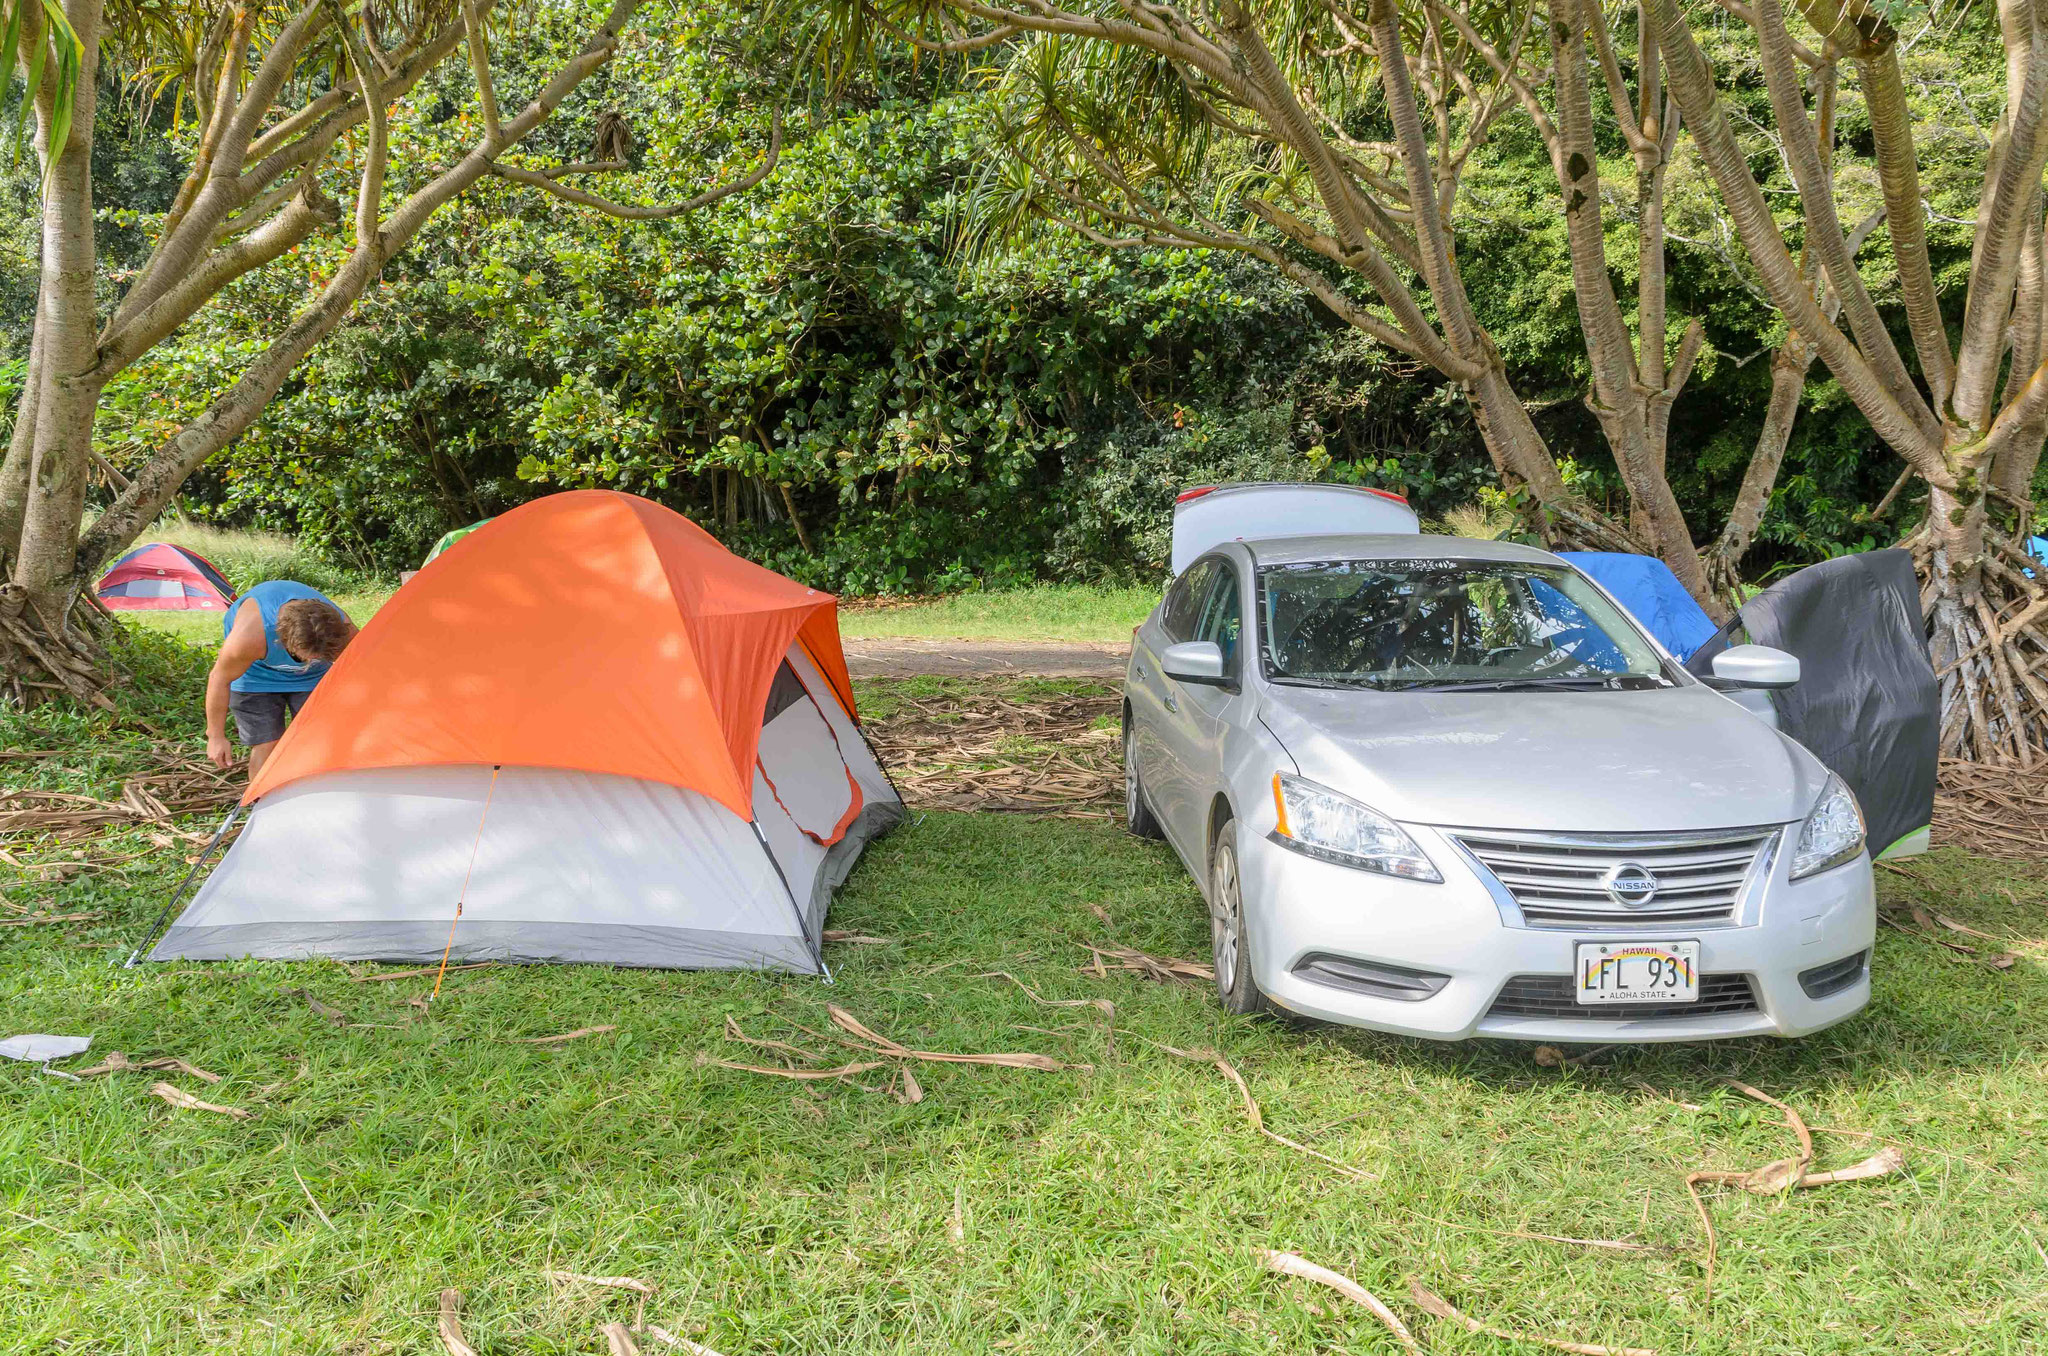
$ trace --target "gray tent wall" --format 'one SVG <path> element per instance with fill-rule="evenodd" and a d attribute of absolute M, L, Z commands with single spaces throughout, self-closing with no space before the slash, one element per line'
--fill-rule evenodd
<path fill-rule="evenodd" d="M 328 958 L 432 963 L 447 946 L 452 960 L 565 961 L 676 968 L 771 968 L 814 974 L 821 968 L 816 946 L 831 898 L 866 844 L 902 818 L 902 804 L 856 726 L 800 646 L 786 656 L 810 699 L 791 703 L 764 725 L 753 790 L 753 825 L 697 791 L 633 778 L 550 768 L 503 767 L 454 766 L 375 769 L 324 774 L 282 787 L 254 806 L 242 834 L 149 959 Z M 851 808 L 855 794 L 863 804 L 837 842 L 822 843 Z M 453 921 L 465 879 L 469 885 L 462 919 Z"/>
<path fill-rule="evenodd" d="M 1805 567 L 1742 604 L 1738 620 L 1751 641 L 1785 650 L 1801 660 L 1801 681 L 1793 688 L 1771 694 L 1781 730 L 1801 743 L 1849 785 L 1864 812 L 1872 855 L 1904 855 L 1924 848 L 1938 770 L 1939 688 L 1929 657 L 1917 578 L 1908 551 L 1889 548 L 1836 558 Z M 1687 665 L 1696 672 L 1709 672 L 1712 655 L 1725 646 L 1717 642 L 1703 647 Z"/>

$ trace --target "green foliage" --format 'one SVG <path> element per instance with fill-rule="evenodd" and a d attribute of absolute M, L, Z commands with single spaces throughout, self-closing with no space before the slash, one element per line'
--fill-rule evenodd
<path fill-rule="evenodd" d="M 188 482 L 187 510 L 210 520 L 285 531 L 357 574 L 411 567 L 442 532 L 565 486 L 609 485 L 662 499 L 775 569 L 846 592 L 935 592 L 1059 579 L 1152 581 L 1161 569 L 1171 495 L 1191 483 L 1252 477 L 1320 478 L 1399 489 L 1429 516 L 1471 501 L 1493 482 L 1469 408 L 1455 388 L 1370 344 L 1255 260 L 1189 251 L 1102 249 L 1063 229 L 974 232 L 977 219 L 1022 210 L 999 90 L 954 62 L 908 61 L 839 33 L 844 52 L 868 52 L 850 86 L 787 111 L 788 151 L 768 182 L 705 213 L 658 223 L 625 223 L 492 179 L 437 219 L 241 441 Z M 757 13 L 732 4 L 659 10 L 517 159 L 528 165 L 589 158 L 602 114 L 619 114 L 634 134 L 629 170 L 576 181 L 625 202 L 674 202 L 757 164 L 773 107 L 795 84 Z M 1616 511 L 1624 498 L 1595 421 L 1581 403 L 1586 374 L 1553 178 L 1533 130 L 1511 117 L 1472 161 L 1460 210 L 1460 256 L 1468 290 L 1573 485 Z M 1690 316 L 1707 322 L 1708 348 L 1673 417 L 1673 485 L 1701 536 L 1711 535 L 1733 497 L 1762 418 L 1780 321 L 1724 246 L 1710 189 L 1682 139 L 1671 179 L 1671 345 Z M 100 410 L 99 450 L 130 467 L 209 401 L 334 267 L 348 241 L 336 231 L 248 278 L 110 387 Z M 1913 520 L 1909 505 L 1868 521 L 1897 464 L 1817 367 L 1751 563 L 1814 559 Z M 1999 101 L 1999 73 L 1968 24 L 1932 33 L 1904 56 L 1922 127 L 1937 274 L 1958 298 L 1968 269 L 1968 207 Z M 95 165 L 110 291 L 168 201 L 189 136 L 168 105 L 103 98 Z M 476 131 L 469 75 L 457 61 L 392 110 L 392 137 L 434 164 Z M 543 6 L 505 40 L 498 78 L 514 107 L 578 34 L 566 8 Z M 24 352 L 33 205 L 17 173 L 0 184 L 29 208 L 0 233 L 0 356 Z M 1136 90 L 1163 123 L 1158 166 L 1181 172 L 1204 150 L 1158 71 L 1114 69 L 1097 82 Z M 1739 42 L 1703 32 L 1746 128 L 1770 121 Z M 1867 122 L 1852 81 L 1841 98 L 1843 194 L 1869 196 Z M 1294 166 L 1227 166 L 1209 189 L 1290 194 Z M 1332 86 L 1354 137 L 1386 135 L 1370 83 Z M 1632 221 L 1610 212 L 1610 262 L 1626 298 L 1637 269 Z M 1881 229 L 1863 252 L 1874 294 L 1899 314 Z M 1065 113 L 1109 125 L 1136 109 L 1083 100 Z M 1619 182 L 1630 173 L 1620 144 L 1601 148 Z M 1774 195 L 1796 246 L 1797 213 Z"/>
<path fill-rule="evenodd" d="M 1312 448 L 1359 445 L 1369 407 L 1402 405 L 1408 380 L 1258 268 L 1175 251 L 1107 254 L 1074 240 L 1045 240 L 962 267 L 952 253 L 960 198 L 989 155 L 987 98 L 968 90 L 905 85 L 870 107 L 790 114 L 791 145 L 769 184 L 697 218 L 628 225 L 498 185 L 457 204 L 301 371 L 254 432 L 190 484 L 196 512 L 296 530 L 327 553 L 392 569 L 413 565 L 440 533 L 556 488 L 603 484 L 664 499 L 776 569 L 845 591 L 899 593 L 1026 582 L 1053 568 L 1081 578 L 1157 575 L 1164 554 L 1131 529 L 1212 467 L 1293 477 L 1347 469 Z M 658 129 L 672 160 L 703 159 L 767 116 L 746 85 L 729 83 L 668 42 L 626 54 L 603 95 L 637 129 Z M 159 355 L 109 395 L 108 444 L 117 463 L 155 440 L 181 407 L 165 390 L 206 390 L 236 357 L 235 341 L 297 285 L 290 267 L 240 288 L 209 334 Z M 1445 455 L 1470 462 L 1470 430 L 1446 439 Z M 1140 473 L 1114 464 L 1131 448 L 1147 448 Z M 552 151 L 578 156 L 573 119 Z M 653 170 L 631 180 L 659 200 Z"/>

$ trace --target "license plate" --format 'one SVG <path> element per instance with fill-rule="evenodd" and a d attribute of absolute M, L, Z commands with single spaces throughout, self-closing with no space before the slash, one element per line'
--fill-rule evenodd
<path fill-rule="evenodd" d="M 1698 941 L 1662 941 L 1658 942 L 1577 943 L 1575 999 L 1579 1005 L 1642 1003 L 1690 1003 L 1698 1000 Z"/>

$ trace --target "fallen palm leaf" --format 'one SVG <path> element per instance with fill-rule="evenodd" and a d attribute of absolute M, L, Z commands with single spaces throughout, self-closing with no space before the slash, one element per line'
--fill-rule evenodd
<path fill-rule="evenodd" d="M 1568 1055 L 1561 1049 L 1548 1045 L 1537 1045 L 1532 1052 L 1532 1059 L 1540 1067 L 1553 1068 L 1579 1066 L 1616 1047 L 1610 1045 L 1600 1045 L 1573 1055 Z"/>
<path fill-rule="evenodd" d="M 1805 1175 L 1796 1185 L 1801 1188 L 1811 1188 L 1825 1185 L 1853 1182 L 1893 1175 L 1904 1171 L 1906 1164 L 1905 1154 L 1895 1146 L 1887 1146 L 1862 1161 L 1847 1168 Z"/>
<path fill-rule="evenodd" d="M 1256 1132 L 1282 1145 L 1321 1162 L 1345 1175 L 1359 1180 L 1376 1181 L 1377 1176 L 1332 1157 L 1273 1130 L 1264 1123 L 1262 1111 L 1243 1077 L 1231 1063 L 1213 1050 L 1184 1050 L 1152 1042 L 1148 1042 L 1174 1055 L 1199 1062 L 1209 1063 L 1231 1081 L 1239 1091 L 1246 1120 Z"/>
<path fill-rule="evenodd" d="M 315 997 L 310 991 L 304 988 L 292 988 L 281 991 L 287 996 L 295 996 L 303 999 L 312 1011 L 335 1027 L 346 1027 L 351 1020 L 345 1013 Z"/>
<path fill-rule="evenodd" d="M 1419 1307 L 1437 1317 L 1459 1324 L 1471 1333 L 1490 1336 L 1509 1341 L 1537 1343 L 1580 1356 L 1658 1356 L 1656 1349 L 1583 1343 L 1496 1327 L 1466 1315 L 1416 1278 L 1410 1277 L 1409 1284 L 1411 1295 Z"/>
<path fill-rule="evenodd" d="M 1522 1230 L 1502 1229 L 1463 1223 L 1415 1213 L 1409 1217 L 1457 1230 L 1482 1233 L 1497 1236 L 1615 1251 L 1636 1252 L 1669 1253 L 1677 1250 L 1666 1246 L 1625 1240 L 1585 1238 Z"/>
<path fill-rule="evenodd" d="M 475 1349 L 467 1342 L 460 1321 L 460 1312 L 463 1299 L 462 1292 L 452 1287 L 440 1291 L 438 1334 L 447 1356 L 477 1356 Z"/>
<path fill-rule="evenodd" d="M 768 1038 L 751 1037 L 745 1034 L 730 1013 L 724 1019 L 724 1033 L 727 1038 L 755 1048 L 775 1050 L 805 1060 L 816 1060 L 819 1056 L 788 1043 Z"/>
<path fill-rule="evenodd" d="M 602 1330 L 602 1334 L 607 1340 L 609 1356 L 640 1356 L 640 1350 L 626 1325 L 617 1322 L 606 1325 Z"/>
<path fill-rule="evenodd" d="M 844 1078 L 886 1067 L 886 1061 L 856 1062 L 825 1069 L 794 1069 L 751 1065 L 728 1061 L 700 1052 L 696 1062 L 701 1066 L 715 1067 L 803 1081 L 818 1081 Z"/>
<path fill-rule="evenodd" d="M 1036 1003 L 1042 1006 L 1059 1007 L 1092 1007 L 1112 1019 L 1115 1015 L 1115 1005 L 1111 1000 L 1104 998 L 1048 999 L 1039 994 L 1011 973 L 999 970 L 980 974 L 975 977 L 988 978 L 1001 978 L 1007 980 L 1021 990 Z"/>
<path fill-rule="evenodd" d="M 636 1330 L 642 1326 L 646 1303 L 655 1292 L 655 1287 L 646 1281 L 631 1276 L 601 1276 L 555 1270 L 544 1270 L 543 1275 L 549 1282 L 557 1284 L 581 1284 L 630 1290 L 639 1293 L 632 1327 Z"/>
<path fill-rule="evenodd" d="M 568 1042 L 592 1035 L 607 1033 L 617 1030 L 616 1024 L 602 1024 L 578 1029 L 556 1035 L 540 1037 L 510 1038 L 513 1043 L 525 1043 L 539 1045 L 552 1045 Z"/>
<path fill-rule="evenodd" d="M 309 1072 L 309 1066 L 301 1059 L 297 1072 L 289 1079 L 276 1081 L 265 1085 L 258 1089 L 255 1095 L 258 1099 L 267 1097 L 288 1086 L 306 1077 Z"/>
<path fill-rule="evenodd" d="M 896 1080 L 894 1094 L 899 1102 L 906 1105 L 915 1105 L 921 1103 L 924 1097 L 923 1089 L 907 1065 L 900 1065 L 896 1071 Z"/>
<path fill-rule="evenodd" d="M 834 1023 L 875 1050 L 899 1058 L 932 1062 L 976 1064 L 1060 1072 L 1068 1066 L 1045 1055 L 1027 1052 L 1008 1052 L 968 1054 L 914 1050 L 871 1030 L 846 1010 L 835 1005 L 828 1005 L 827 1011 Z"/>
<path fill-rule="evenodd" d="M 951 1214 L 948 1219 L 946 1229 L 949 1242 L 957 1249 L 964 1248 L 965 1243 L 964 1212 L 964 1185 L 956 1181 Z"/>
<path fill-rule="evenodd" d="M 1931 930 L 1942 925 L 1940 920 L 1915 904 L 1910 911 L 1918 927 L 1909 927 L 1889 915 L 1880 915 L 1880 921 L 1900 932 L 1932 942 L 1952 952 L 1995 970 L 2009 970 L 2017 964 L 2019 956 L 2012 952 L 2003 952 L 1987 955 L 1978 948 L 1954 941 Z M 1950 925 L 1952 929 L 1980 937 L 1985 935 Z"/>
<path fill-rule="evenodd" d="M 90 911 L 41 916 L 27 916 L 0 920 L 0 927 L 22 926 L 91 921 L 104 917 L 104 911 Z"/>
<path fill-rule="evenodd" d="M 1923 926 L 1937 926 L 1959 934 L 1994 942 L 2003 940 L 1992 935 L 1956 922 L 1942 915 L 1929 912 L 1914 904 L 1912 910 L 1915 920 Z"/>
<path fill-rule="evenodd" d="M 295 1179 L 320 1220 L 331 1231 L 338 1231 L 333 1222 L 312 1192 L 297 1168 L 294 1164 L 292 1169 Z"/>
<path fill-rule="evenodd" d="M 720 1356 L 720 1354 L 709 1347 L 672 1333 L 657 1325 L 646 1325 L 645 1333 L 665 1343 L 679 1348 L 690 1356 Z"/>
<path fill-rule="evenodd" d="M 1213 966 L 1187 960 L 1155 957 L 1134 949 L 1081 943 L 1093 956 L 1091 963 L 1082 970 L 1103 979 L 1111 968 L 1136 973 L 1158 982 L 1193 981 L 1214 981 Z"/>
<path fill-rule="evenodd" d="M 133 1061 L 120 1051 L 109 1051 L 101 1064 L 78 1071 L 72 1076 L 81 1079 L 117 1072 L 140 1071 L 175 1071 L 215 1084 L 224 1080 L 222 1076 L 195 1066 L 180 1058 L 166 1056 L 140 1061 Z"/>
<path fill-rule="evenodd" d="M 826 930 L 821 935 L 821 939 L 826 942 L 860 945 L 872 945 L 895 944 L 897 939 L 864 935 L 840 930 Z"/>
<path fill-rule="evenodd" d="M 1689 1173 L 1683 1182 L 1699 1218 L 1704 1236 L 1703 1283 L 1703 1306 L 1711 1312 L 1718 1239 L 1699 1187 L 1701 1183 L 1733 1185 L 1755 1194 L 1780 1194 L 1796 1189 L 1874 1179 L 1903 1171 L 1906 1161 L 1903 1152 L 1890 1145 L 1850 1168 L 1815 1174 L 1808 1171 L 1815 1155 L 1811 1131 L 1797 1111 L 1778 1099 L 1736 1079 L 1729 1078 L 1723 1081 L 1743 1094 L 1781 1111 L 1800 1142 L 1800 1154 L 1794 1158 L 1777 1160 L 1748 1171 L 1701 1170 Z"/>
<path fill-rule="evenodd" d="M 168 1082 L 158 1081 L 149 1088 L 150 1094 L 178 1108 L 222 1114 L 236 1119 L 247 1119 L 253 1114 L 242 1108 L 210 1103 L 202 1100 Z"/>
<path fill-rule="evenodd" d="M 440 967 L 432 966 L 407 970 L 350 976 L 351 982 L 358 983 L 382 982 L 433 975 L 440 972 Z M 492 961 L 482 961 L 448 966 L 445 971 L 449 974 L 493 966 L 498 963 Z"/>
<path fill-rule="evenodd" d="M 652 1296 L 656 1288 L 642 1279 L 628 1276 L 601 1276 L 550 1269 L 543 1272 L 543 1276 L 551 1282 L 588 1284 L 602 1287 L 628 1289 Z"/>
<path fill-rule="evenodd" d="M 1422 1348 L 1399 1316 L 1374 1295 L 1349 1277 L 1310 1261 L 1297 1254 L 1260 1248 L 1257 1252 L 1263 1263 L 1271 1270 L 1324 1285 L 1350 1300 L 1365 1307 L 1391 1331 L 1404 1349 L 1419 1356 Z"/>
<path fill-rule="evenodd" d="M 1961 845 L 1976 855 L 2038 861 L 2048 857 L 2048 802 L 2041 770 L 1945 759 L 1941 764 L 1934 804 L 1933 838 L 1938 845 Z M 1889 862 L 1879 864 L 1930 885 L 1920 877 Z"/>

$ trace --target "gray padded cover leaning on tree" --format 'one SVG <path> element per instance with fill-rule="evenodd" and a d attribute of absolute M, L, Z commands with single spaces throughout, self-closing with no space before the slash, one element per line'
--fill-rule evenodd
<path fill-rule="evenodd" d="M 1740 622 L 1754 642 L 1786 650 L 1801 659 L 1801 678 L 1796 687 L 1772 694 L 1782 731 L 1800 742 L 1850 786 L 1864 813 L 1872 857 L 1931 822 L 1939 743 L 1939 689 L 1929 656 L 1917 577 L 1907 550 L 1885 549 L 1836 558 L 1803 568 L 1742 605 Z"/>

